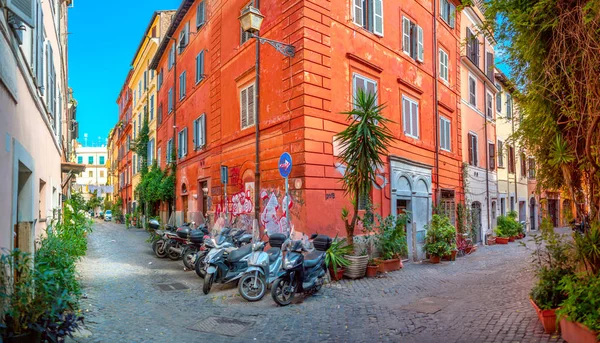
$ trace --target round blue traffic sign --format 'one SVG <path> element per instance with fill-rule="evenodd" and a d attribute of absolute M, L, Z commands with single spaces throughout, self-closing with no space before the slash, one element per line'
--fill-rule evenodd
<path fill-rule="evenodd" d="M 287 178 L 291 172 L 292 168 L 292 158 L 290 154 L 286 152 L 284 152 L 281 156 L 279 160 L 278 168 L 280 173 L 282 177 Z"/>

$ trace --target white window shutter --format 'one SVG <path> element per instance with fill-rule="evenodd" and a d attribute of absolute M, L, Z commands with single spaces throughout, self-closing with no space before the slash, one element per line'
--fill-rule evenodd
<path fill-rule="evenodd" d="M 412 135 L 415 137 L 419 137 L 418 126 L 418 119 L 419 121 L 418 114 L 418 104 L 414 103 L 411 103 L 411 111 L 412 119 L 411 117 L 412 131 Z"/>
<path fill-rule="evenodd" d="M 423 30 L 420 26 L 416 26 L 417 28 L 417 60 L 420 62 L 424 62 L 424 55 Z"/>
<path fill-rule="evenodd" d="M 411 24 L 409 19 L 403 17 L 403 45 L 402 47 L 404 52 L 410 54 L 410 28 Z"/>
<path fill-rule="evenodd" d="M 247 95 L 248 89 L 243 89 L 241 92 L 240 96 L 241 118 L 241 128 L 243 129 L 247 127 L 248 127 L 248 123 L 247 102 Z"/>
<path fill-rule="evenodd" d="M 248 99 L 248 125 L 251 126 L 255 124 L 255 89 L 254 85 L 252 85 L 248 87 L 248 93 L 247 91 Z"/>
<path fill-rule="evenodd" d="M 440 16 L 445 20 L 447 17 L 447 13 L 446 0 L 440 0 L 439 4 L 440 8 Z"/>
<path fill-rule="evenodd" d="M 196 26 L 198 27 L 202 26 L 205 22 L 205 5 L 204 1 L 202 1 L 198 4 L 197 11 L 196 22 Z"/>
<path fill-rule="evenodd" d="M 42 96 L 44 93 L 43 89 L 44 85 L 43 81 L 44 75 L 44 42 L 43 17 L 43 13 L 41 4 L 38 0 L 36 3 L 36 11 L 37 15 L 36 20 L 35 36 L 36 48 L 36 59 L 35 66 L 37 87 L 42 89 Z"/>
<path fill-rule="evenodd" d="M 200 142 L 200 146 L 205 146 L 206 144 L 206 116 L 204 113 L 200 118 L 200 136 L 199 138 Z"/>
<path fill-rule="evenodd" d="M 383 36 L 384 29 L 383 10 L 383 0 L 374 0 L 374 31 L 373 31 L 375 34 Z"/>
<path fill-rule="evenodd" d="M 9 10 L 30 27 L 36 27 L 35 18 L 35 13 L 36 13 L 34 0 L 6 0 L 6 6 Z"/>
<path fill-rule="evenodd" d="M 194 150 L 196 150 L 199 145 L 198 134 L 198 119 L 195 119 L 193 123 L 193 142 Z"/>
<path fill-rule="evenodd" d="M 449 11 L 448 15 L 449 19 L 449 24 L 451 28 L 454 28 L 455 26 L 455 21 L 456 13 L 455 15 L 456 10 L 455 5 L 451 4 L 449 4 Z"/>
<path fill-rule="evenodd" d="M 411 126 L 410 121 L 410 105 L 407 99 L 403 99 L 403 108 L 402 112 L 403 116 L 402 121 L 403 119 L 403 130 L 405 134 L 410 132 L 409 131 Z"/>
<path fill-rule="evenodd" d="M 363 26 L 364 24 L 364 15 L 363 0 L 353 0 L 354 4 L 354 22 L 358 25 Z"/>

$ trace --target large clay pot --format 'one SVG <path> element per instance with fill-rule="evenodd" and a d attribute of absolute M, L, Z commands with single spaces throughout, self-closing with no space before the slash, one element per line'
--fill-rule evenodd
<path fill-rule="evenodd" d="M 546 333 L 551 334 L 557 331 L 556 309 L 542 310 L 539 308 L 532 298 L 529 299 L 536 312 L 540 321 L 542 324 Z"/>
<path fill-rule="evenodd" d="M 588 328 L 580 323 L 572 322 L 565 318 L 560 321 L 560 327 L 563 339 L 569 343 L 596 343 L 600 342 L 597 338 L 597 333 L 593 332 Z"/>
<path fill-rule="evenodd" d="M 351 263 L 347 266 L 345 268 L 344 276 L 353 279 L 361 278 L 365 276 L 366 271 L 368 262 L 368 255 L 360 256 L 347 255 L 343 256 Z"/>

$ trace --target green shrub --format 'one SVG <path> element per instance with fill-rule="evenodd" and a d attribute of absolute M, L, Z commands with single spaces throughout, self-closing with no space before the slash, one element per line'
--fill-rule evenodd
<path fill-rule="evenodd" d="M 569 295 L 561 304 L 557 314 L 560 318 L 566 316 L 569 320 L 580 323 L 584 325 L 593 331 L 600 333 L 600 312 L 599 308 L 600 290 L 600 275 L 592 275 L 586 273 L 575 275 L 564 277 L 561 282 L 561 290 Z"/>
<path fill-rule="evenodd" d="M 516 236 L 520 233 L 523 233 L 523 228 L 521 224 L 516 220 L 518 214 L 514 211 L 512 211 L 506 216 L 497 216 L 497 227 L 494 231 L 498 237 L 511 237 Z"/>
<path fill-rule="evenodd" d="M 429 255 L 442 257 L 450 254 L 454 250 L 456 249 L 456 229 L 445 216 L 433 215 L 431 221 L 427 226 L 427 231 L 425 241 L 423 248 Z"/>
<path fill-rule="evenodd" d="M 405 228 L 408 218 L 406 214 L 394 215 L 390 215 L 384 218 L 383 218 L 378 214 L 376 214 L 379 222 L 379 231 L 377 235 L 377 243 L 382 257 L 387 260 L 400 257 L 407 254 L 407 244 Z"/>
<path fill-rule="evenodd" d="M 337 235 L 336 237 L 326 252 L 325 261 L 327 267 L 333 269 L 334 273 L 337 273 L 337 268 L 347 266 L 351 263 L 343 256 L 351 254 L 353 249 L 351 245 L 346 245 L 346 239 L 337 240 Z"/>

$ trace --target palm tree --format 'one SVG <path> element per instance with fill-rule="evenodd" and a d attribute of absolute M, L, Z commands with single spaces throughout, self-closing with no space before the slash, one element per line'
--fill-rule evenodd
<path fill-rule="evenodd" d="M 348 210 L 342 211 L 342 218 L 345 223 L 348 244 L 353 244 L 354 231 L 358 218 L 359 197 L 368 195 L 375 180 L 377 168 L 383 165 L 382 155 L 388 155 L 387 148 L 393 140 L 392 132 L 385 125 L 391 121 L 383 116 L 382 111 L 386 108 L 385 104 L 379 105 L 376 94 L 359 89 L 354 99 L 353 110 L 341 113 L 346 115 L 350 125 L 343 131 L 336 135 L 335 139 L 339 143 L 341 151 L 339 158 L 346 166 L 342 181 L 344 185 L 345 194 L 350 196 L 353 206 L 354 212 L 350 221 L 348 221 Z"/>

